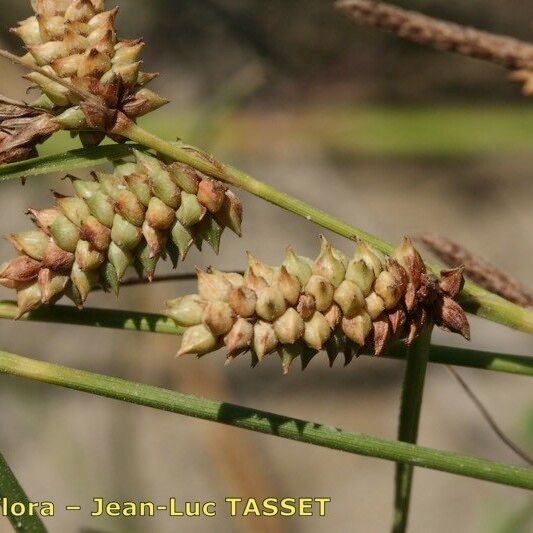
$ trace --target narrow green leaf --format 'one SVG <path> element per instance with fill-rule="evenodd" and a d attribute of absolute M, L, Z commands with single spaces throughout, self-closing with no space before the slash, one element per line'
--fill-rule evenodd
<path fill-rule="evenodd" d="M 30 502 L 27 496 L 19 482 L 3 456 L 0 453 L 0 499 L 5 498 L 10 502 L 21 504 L 28 508 Z M 8 517 L 15 531 L 27 533 L 46 533 L 46 529 L 39 516 L 37 515 L 24 514 L 23 516 L 14 516 L 8 512 Z"/>
<path fill-rule="evenodd" d="M 459 475 L 522 488 L 533 489 L 533 469 L 522 468 L 493 462 L 478 458 L 350 432 L 313 422 L 288 417 L 228 403 L 210 400 L 165 389 L 38 361 L 0 351 L 0 375 L 2 373 L 147 407 L 224 424 L 261 433 L 349 453 L 409 464 Z"/>
<path fill-rule="evenodd" d="M 5 165 L 0 165 L 0 181 L 5 181 L 24 177 L 37 176 L 50 173 L 63 172 L 69 172 L 74 169 L 92 167 L 107 163 L 111 160 L 125 157 L 131 154 L 133 149 L 143 150 L 142 146 L 135 144 L 113 144 L 102 146 L 72 150 L 61 154 L 40 157 Z"/>

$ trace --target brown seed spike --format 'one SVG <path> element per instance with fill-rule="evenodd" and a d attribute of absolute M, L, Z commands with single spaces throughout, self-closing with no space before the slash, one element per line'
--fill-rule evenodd
<path fill-rule="evenodd" d="M 468 323 L 462 309 L 444 290 L 452 275 L 456 281 L 462 272 L 444 273 L 442 287 L 437 278 L 422 266 L 409 270 L 417 276 L 409 275 L 395 259 L 388 259 L 368 246 L 359 245 L 355 260 L 348 262 L 341 251 L 330 249 L 329 243 L 323 243 L 320 260 L 332 262 L 332 256 L 345 271 L 343 278 L 336 278 L 336 286 L 328 279 L 311 271 L 312 260 L 296 256 L 291 250 L 284 265 L 278 268 L 267 266 L 251 255 L 246 275 L 225 274 L 212 270 L 207 275 L 221 275 L 232 287 L 228 294 L 212 289 L 207 290 L 201 274 L 199 281 L 200 294 L 224 308 L 220 316 L 229 317 L 234 311 L 236 323 L 225 339 L 230 361 L 249 346 L 249 331 L 253 326 L 252 365 L 256 365 L 270 352 L 277 349 L 282 359 L 283 370 L 286 374 L 295 358 L 301 357 L 304 370 L 318 351 L 326 350 L 331 365 L 339 353 L 345 353 L 346 364 L 364 349 L 371 349 L 376 356 L 382 355 L 392 340 L 403 339 L 410 345 L 432 319 L 442 327 L 469 337 Z M 408 241 L 404 241 L 404 257 L 410 257 L 410 264 L 416 266 L 419 256 Z M 221 320 L 206 320 L 214 334 L 221 334 L 218 324 Z M 241 344 L 243 327 L 247 331 L 245 343 Z"/>

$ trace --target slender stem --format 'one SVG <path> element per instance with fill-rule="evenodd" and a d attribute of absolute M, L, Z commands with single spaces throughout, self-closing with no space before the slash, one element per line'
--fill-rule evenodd
<path fill-rule="evenodd" d="M 28 497 L 6 461 L 2 454 L 0 454 L 0 499 L 6 498 L 9 503 L 21 503 L 27 510 L 30 504 Z M 8 505 L 8 511 L 7 516 L 11 523 L 15 531 L 26 533 L 46 533 L 46 529 L 39 516 L 27 513 L 20 517 L 12 515 Z"/>
<path fill-rule="evenodd" d="M 424 387 L 433 325 L 425 328 L 409 349 L 402 393 L 398 438 L 400 441 L 415 444 L 417 441 Z M 395 494 L 395 512 L 392 533 L 403 533 L 407 530 L 407 526 L 412 489 L 413 465 L 397 463 L 396 467 Z"/>
<path fill-rule="evenodd" d="M 191 166 L 222 181 L 236 186 L 306 219 L 320 226 L 352 240 L 362 239 L 386 254 L 391 254 L 394 249 L 392 245 L 356 227 L 350 225 L 302 201 L 274 188 L 231 166 L 222 164 L 198 148 L 185 145 L 167 142 L 128 120 L 124 116 L 124 120 L 119 120 L 115 132 L 171 158 Z M 528 333 L 533 333 L 533 311 L 518 306 L 477 286 L 471 282 L 467 282 L 461 296 L 461 303 L 467 311 L 482 317 Z"/>
<path fill-rule="evenodd" d="M 106 328 L 129 331 L 145 332 L 174 335 L 178 336 L 183 334 L 184 330 L 175 324 L 172 320 L 161 315 L 122 310 L 86 308 L 81 312 L 70 306 L 55 305 L 48 307 L 42 307 L 23 316 L 20 320 L 26 321 Z M 533 376 L 533 357 L 504 354 L 436 345 L 432 345 L 430 352 L 430 362 L 434 363 L 467 367 L 527 376 Z M 403 342 L 397 342 L 387 348 L 382 357 L 394 359 L 405 359 L 407 355 L 407 348 Z M 17 313 L 17 306 L 15 302 L 0 302 L 0 319 L 14 319 Z"/>
<path fill-rule="evenodd" d="M 175 335 L 182 335 L 185 330 L 175 324 L 173 320 L 162 315 L 147 313 L 142 313 L 120 310 L 89 308 L 80 311 L 70 306 L 55 305 L 48 307 L 42 307 L 23 316 L 20 320 L 26 321 L 65 324 L 81 326 L 87 326 L 139 332 L 146 332 Z M 17 312 L 17 305 L 12 302 L 0 302 L 0 318 L 7 319 L 15 319 Z"/>
<path fill-rule="evenodd" d="M 209 400 L 164 389 L 34 360 L 0 351 L 0 372 L 19 377 L 135 404 L 224 424 L 236 427 L 331 449 L 398 462 L 403 462 L 417 466 L 526 489 L 533 489 L 533 470 L 503 464 L 463 455 L 370 436 L 358 433 L 353 433 L 311 422 L 231 404 Z"/>
<path fill-rule="evenodd" d="M 507 436 L 486 407 L 477 395 L 459 373 L 452 367 L 448 365 L 447 368 L 459 384 L 471 401 L 472 401 L 487 423 L 499 439 L 511 450 L 518 456 L 531 466 L 533 466 L 533 457 L 520 447 L 508 436 Z"/>

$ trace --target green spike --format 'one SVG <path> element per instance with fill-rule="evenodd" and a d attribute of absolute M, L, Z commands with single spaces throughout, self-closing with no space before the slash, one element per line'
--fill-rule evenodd
<path fill-rule="evenodd" d="M 113 291 L 118 298 L 120 290 L 120 282 L 117 273 L 116 269 L 110 261 L 106 261 L 100 270 L 103 288 L 107 291 Z"/>
<path fill-rule="evenodd" d="M 201 241 L 207 241 L 216 254 L 218 254 L 220 249 L 221 238 L 225 228 L 217 222 L 211 214 L 207 214 L 202 220 L 201 222 L 194 227 L 194 231 L 195 237 Z M 198 247 L 201 251 L 201 246 Z"/>
<path fill-rule="evenodd" d="M 179 250 L 178 248 L 172 239 L 168 239 L 166 248 L 166 252 L 172 264 L 174 269 L 176 269 L 179 261 Z"/>
<path fill-rule="evenodd" d="M 155 272 L 156 267 L 159 260 L 159 255 L 153 256 L 155 257 L 150 257 L 150 250 L 148 245 L 144 243 L 137 249 L 136 257 L 141 266 L 141 272 L 140 276 L 141 278 L 145 275 L 151 281 Z"/>
<path fill-rule="evenodd" d="M 173 243 L 175 244 L 179 251 L 180 257 L 183 262 L 186 257 L 189 250 L 193 243 L 193 236 L 190 230 L 182 225 L 178 220 L 177 220 L 172 229 L 171 234 Z"/>
<path fill-rule="evenodd" d="M 332 367 L 339 353 L 343 353 L 345 349 L 346 345 L 346 337 L 340 328 L 336 329 L 330 337 L 325 346 L 326 351 L 329 359 L 330 367 Z"/>
<path fill-rule="evenodd" d="M 304 346 L 300 343 L 296 343 L 291 345 L 283 345 L 278 348 L 278 353 L 281 359 L 282 363 L 283 374 L 285 375 L 289 373 L 290 367 L 296 358 L 300 356 L 303 352 Z"/>

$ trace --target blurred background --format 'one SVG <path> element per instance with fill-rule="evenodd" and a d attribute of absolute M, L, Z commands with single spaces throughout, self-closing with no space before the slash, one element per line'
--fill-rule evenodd
<path fill-rule="evenodd" d="M 429 230 L 447 235 L 531 285 L 533 107 L 498 67 L 479 61 L 426 50 L 371 29 L 355 27 L 332 9 L 330 0 L 122 0 L 119 21 L 122 37 L 146 37 L 145 69 L 162 72 L 154 87 L 173 102 L 142 124 L 168 139 L 180 138 L 199 145 L 257 177 L 394 243 L 406 234 Z M 95 495 L 115 500 L 217 500 L 229 496 L 332 497 L 327 518 L 231 520 L 222 514 L 213 519 L 97 519 L 63 513 L 48 521 L 51 531 L 154 532 L 249 532 L 388 531 L 392 513 L 394 464 L 247 433 L 173 415 L 4 377 L 0 389 L 1 449 L 34 500 L 53 500 L 59 505 L 90 503 Z M 288 377 L 282 377 L 276 356 L 253 371 L 243 359 L 224 369 L 222 354 L 200 360 L 174 360 L 179 339 L 163 336 L 4 321 L 0 323 L 1 349 L 57 363 L 143 382 L 389 438 L 395 439 L 403 363 L 362 358 L 345 368 L 328 369 L 325 356 L 316 358 L 304 374 L 295 366 Z M 515 520 L 533 512 L 531 497 L 524 491 L 429 471 L 415 472 L 411 532 L 523 532 Z M 466 396 L 442 366 L 429 367 L 419 441 L 424 445 L 521 464 L 494 436 Z M 243 269 L 247 248 L 271 265 L 280 263 L 288 243 L 309 257 L 317 255 L 319 227 L 241 192 L 246 207 L 244 239 L 225 234 L 220 255 L 192 252 L 181 270 L 214 264 L 224 269 Z M 480 371 L 460 370 L 503 427 L 525 448 L 533 447 L 533 406 L 530 380 Z M 529 40 L 533 9 L 529 0 L 515 0 L 511 5 L 493 0 L 397 1 L 397 5 Z M 23 189 L 18 181 L 1 185 L 2 234 L 29 229 L 25 208 L 49 206 L 51 188 L 68 194 L 69 185 L 52 176 L 35 179 Z M 93 294 L 88 305 L 160 312 L 164 299 L 195 291 L 194 283 L 170 283 L 123 290 L 119 302 L 112 295 Z M 472 318 L 474 348 L 531 355 L 532 337 Z M 0 46 L 20 50 L 6 28 L 30 14 L 29 2 L 1 0 Z M 16 66 L 0 64 L 0 93 L 21 98 L 26 87 Z M 75 146 L 69 138 L 60 136 L 45 145 L 40 153 L 55 153 Z M 462 343 L 454 337 L 436 333 L 436 343 Z M 349 242 L 328 234 L 336 245 L 350 253 Z M 13 255 L 7 242 L 0 243 L 0 258 Z M 0 298 L 12 298 L 11 292 L 1 289 Z M 0 531 L 9 530 L 0 520 Z"/>

